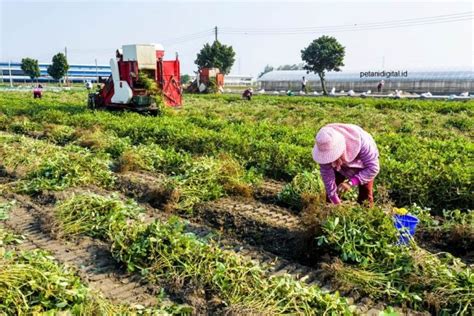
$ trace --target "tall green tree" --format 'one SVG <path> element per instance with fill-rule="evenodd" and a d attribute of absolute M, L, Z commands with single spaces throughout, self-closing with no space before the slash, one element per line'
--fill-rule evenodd
<path fill-rule="evenodd" d="M 33 80 L 40 77 L 40 71 L 39 67 L 38 60 L 30 58 L 23 58 L 21 61 L 21 68 L 23 72 L 27 75 Z"/>
<path fill-rule="evenodd" d="M 56 80 L 59 80 L 64 77 L 64 76 L 67 72 L 69 68 L 69 66 L 66 57 L 63 53 L 59 53 L 55 55 L 54 55 L 52 59 L 52 64 L 48 67 L 47 71 L 50 76 Z"/>
<path fill-rule="evenodd" d="M 181 75 L 181 84 L 187 84 L 190 80 L 190 75 L 186 74 L 182 74 L 184 75 Z"/>
<path fill-rule="evenodd" d="M 311 42 L 310 45 L 301 51 L 302 60 L 305 62 L 304 69 L 315 73 L 319 76 L 324 94 L 328 95 L 325 83 L 325 71 L 340 71 L 340 67 L 344 66 L 343 61 L 345 54 L 345 49 L 334 37 L 326 36 L 322 36 Z"/>
<path fill-rule="evenodd" d="M 195 60 L 195 64 L 198 65 L 199 69 L 204 68 L 219 68 L 222 73 L 227 74 L 229 73 L 235 61 L 235 53 L 232 46 L 223 45 L 218 41 L 214 41 L 213 45 L 206 43 L 199 53 L 197 55 L 197 59 Z"/>

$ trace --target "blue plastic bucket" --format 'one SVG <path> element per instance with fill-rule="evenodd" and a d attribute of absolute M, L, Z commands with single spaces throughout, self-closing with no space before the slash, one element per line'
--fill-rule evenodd
<path fill-rule="evenodd" d="M 416 227 L 419 221 L 419 219 L 412 215 L 408 214 L 406 215 L 394 215 L 394 223 L 396 228 L 400 233 L 399 244 L 408 244 L 410 239 L 415 233 Z"/>

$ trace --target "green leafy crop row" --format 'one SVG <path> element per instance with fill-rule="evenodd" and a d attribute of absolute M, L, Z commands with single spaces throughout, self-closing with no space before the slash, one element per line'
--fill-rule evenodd
<path fill-rule="evenodd" d="M 377 299 L 384 299 L 393 304 L 405 304 L 417 309 L 425 307 L 443 315 L 467 315 L 468 311 L 472 310 L 474 302 L 474 276 L 472 269 L 447 253 L 438 255 L 430 253 L 417 246 L 413 240 L 409 246 L 397 245 L 398 236 L 391 217 L 387 216 L 382 208 L 374 208 L 369 211 L 358 206 L 334 208 L 326 218 L 321 221 L 322 234 L 317 238 L 318 244 L 332 252 L 341 259 L 325 266 L 339 288 L 344 289 L 356 290 Z"/>
<path fill-rule="evenodd" d="M 167 306 L 163 305 L 145 309 L 140 306 L 133 307 L 121 304 L 114 304 L 107 300 L 99 293 L 88 288 L 76 274 L 74 270 L 60 264 L 48 253 L 42 250 L 22 251 L 13 250 L 12 244 L 22 243 L 22 237 L 11 233 L 3 228 L 0 222 L 0 315 L 56 315 L 60 314 L 75 315 L 156 315 L 169 314 L 179 310 L 180 306 L 174 305 Z M 0 204 L 1 216 L 0 221 L 8 217 L 8 211 L 14 205 L 14 201 Z"/>
<path fill-rule="evenodd" d="M 15 188 L 21 192 L 33 193 L 45 190 L 61 190 L 71 186 L 97 184 L 96 185 L 110 186 L 113 182 L 113 178 L 112 173 L 109 169 L 109 160 L 102 155 L 96 155 L 85 149 L 77 146 L 69 146 L 62 148 L 43 141 L 39 141 L 19 136 L 6 135 L 0 135 L 0 164 L 12 174 L 15 174 L 20 180 L 14 183 Z"/>
<path fill-rule="evenodd" d="M 99 295 L 88 289 L 72 271 L 58 264 L 47 253 L 40 251 L 31 251 L 22 253 L 8 252 L 0 258 L 0 313 L 5 313 L 9 315 L 28 314 L 32 313 L 70 311 L 73 315 L 98 314 L 115 314 L 126 311 L 125 307 L 115 306 L 108 302 Z"/>
<path fill-rule="evenodd" d="M 109 159 L 110 154 L 99 150 L 84 148 L 70 144 L 63 147 L 52 144 L 46 141 L 8 134 L 1 134 L 0 139 L 0 152 L 1 164 L 9 173 L 14 174 L 19 180 L 13 184 L 16 190 L 27 193 L 35 193 L 45 190 L 62 190 L 69 187 L 95 185 L 110 188 L 114 181 L 114 176 L 112 170 L 121 171 L 144 170 L 166 175 L 162 185 L 164 190 L 173 191 L 173 198 L 168 201 L 171 207 L 182 210 L 191 211 L 193 206 L 199 202 L 218 198 L 227 194 L 251 195 L 251 184 L 259 179 L 241 167 L 236 160 L 228 156 L 222 155 L 218 157 L 193 157 L 186 153 L 178 152 L 173 149 L 163 149 L 154 144 L 148 145 L 125 145 L 119 156 L 114 160 Z"/>
<path fill-rule="evenodd" d="M 259 97 L 250 103 L 245 103 L 232 96 L 216 97 L 203 97 L 187 96 L 188 102 L 181 111 L 167 111 L 163 117 L 153 118 L 130 114 L 93 113 L 86 110 L 81 92 L 47 96 L 41 101 L 25 100 L 25 94 L 1 94 L 0 109 L 5 115 L 0 120 L 1 128 L 15 132 L 34 134 L 48 124 L 58 125 L 46 137 L 59 143 L 74 141 L 90 148 L 102 148 L 117 158 L 129 144 L 136 145 L 156 144 L 163 148 L 171 148 L 178 152 L 185 152 L 195 155 L 217 156 L 224 152 L 238 161 L 241 166 L 248 170 L 254 170 L 266 176 L 279 179 L 290 180 L 299 173 L 310 172 L 317 167 L 310 157 L 315 133 L 324 123 L 341 122 L 358 124 L 373 134 L 379 146 L 381 157 L 381 171 L 375 183 L 384 187 L 396 203 L 406 205 L 414 202 L 437 209 L 444 208 L 473 208 L 472 183 L 466 170 L 474 149 L 471 140 L 473 103 L 401 100 L 370 100 L 352 99 Z M 84 130 L 102 130 L 93 143 L 84 138 Z"/>
<path fill-rule="evenodd" d="M 79 223 L 88 222 L 88 226 L 97 227 L 86 233 L 107 238 L 112 243 L 111 250 L 115 258 L 126 265 L 129 270 L 138 271 L 147 276 L 149 280 L 164 280 L 174 284 L 180 284 L 192 289 L 203 289 L 208 297 L 218 297 L 227 311 L 238 311 L 246 313 L 285 314 L 303 313 L 308 314 L 350 314 L 347 303 L 336 294 L 325 294 L 316 286 L 308 286 L 288 276 L 268 276 L 265 268 L 230 251 L 224 250 L 214 241 L 200 239 L 193 234 L 186 231 L 186 225 L 176 218 L 163 222 L 157 220 L 150 224 L 134 221 L 122 216 L 124 209 L 136 215 L 141 210 L 137 207 L 130 209 L 130 205 L 122 202 L 115 197 L 99 197 L 95 195 L 75 196 L 60 204 L 55 213 L 56 219 L 65 227 L 75 226 L 74 219 Z M 99 213 L 104 215 L 99 217 Z"/>

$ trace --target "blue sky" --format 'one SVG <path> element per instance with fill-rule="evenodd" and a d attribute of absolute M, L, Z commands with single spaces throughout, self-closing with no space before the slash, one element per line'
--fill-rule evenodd
<path fill-rule="evenodd" d="M 303 27 L 319 27 L 381 22 L 452 14 L 473 11 L 473 1 L 347 1 L 343 2 L 331 1 L 280 2 L 268 1 L 102 1 L 52 1 L 0 0 L 0 60 L 19 60 L 23 57 L 33 57 L 42 62 L 49 62 L 53 54 L 67 47 L 69 63 L 94 63 L 95 57 L 100 64 L 107 64 L 116 49 L 123 44 L 138 43 L 163 43 L 168 57 L 173 59 L 175 52 L 179 53 L 183 73 L 191 73 L 195 68 L 194 61 L 197 53 L 204 43 L 213 41 L 212 27 L 216 26 L 220 29 L 219 40 L 234 47 L 238 57 L 231 73 L 256 75 L 268 64 L 275 65 L 301 63 L 300 50 L 305 47 L 314 39 L 324 34 L 334 36 L 346 47 L 346 54 L 344 71 L 392 69 L 399 70 L 419 68 L 427 69 L 459 67 L 472 67 L 474 54 L 473 47 L 473 20 L 448 23 L 359 31 L 335 32 L 333 27 L 324 32 L 283 35 L 280 30 Z M 229 34 L 230 28 L 248 28 L 255 32 L 265 28 L 272 29 L 273 34 Z"/>

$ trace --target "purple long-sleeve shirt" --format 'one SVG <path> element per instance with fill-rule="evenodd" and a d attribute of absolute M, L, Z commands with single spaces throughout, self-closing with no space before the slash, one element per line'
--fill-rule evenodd
<path fill-rule="evenodd" d="M 338 172 L 350 180 L 352 185 L 359 185 L 369 183 L 378 173 L 380 168 L 379 165 L 379 153 L 376 144 L 371 135 L 366 132 L 362 129 L 358 127 L 361 137 L 361 147 L 359 152 L 354 160 L 341 166 L 341 168 Z M 320 164 L 320 171 L 326 190 L 326 192 L 330 200 L 335 204 L 340 203 L 340 199 L 337 193 L 337 187 L 335 179 L 335 170 L 331 164 Z"/>

